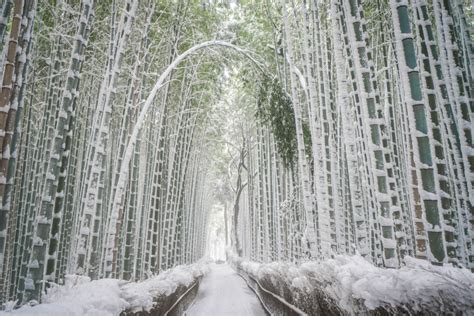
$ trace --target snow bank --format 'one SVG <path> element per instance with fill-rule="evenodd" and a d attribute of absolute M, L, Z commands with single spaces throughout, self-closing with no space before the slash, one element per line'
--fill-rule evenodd
<path fill-rule="evenodd" d="M 73 275 L 66 276 L 65 285 L 50 288 L 43 298 L 42 304 L 33 306 L 27 305 L 23 306 L 19 309 L 0 314 L 51 316 L 52 315 L 70 315 L 107 316 L 118 315 L 125 310 L 134 311 L 150 311 L 155 304 L 154 299 L 163 295 L 171 295 L 179 286 L 188 286 L 197 278 L 207 273 L 209 260 L 204 259 L 194 264 L 179 266 L 163 272 L 146 280 L 138 282 L 131 282 L 115 279 L 104 279 L 91 281 L 88 277 Z"/>
<path fill-rule="evenodd" d="M 26 315 L 92 315 L 102 315 L 106 316 L 119 315 L 122 310 L 126 309 L 130 305 L 121 296 L 121 286 L 127 281 L 122 281 L 115 279 L 104 279 L 92 281 L 88 277 L 84 277 L 75 275 L 67 275 L 64 286 L 56 286 L 49 289 L 47 294 L 43 298 L 43 303 L 35 306 L 25 305 L 19 309 L 5 314 Z"/>
<path fill-rule="evenodd" d="M 165 271 L 156 276 L 140 282 L 128 283 L 122 287 L 122 296 L 129 304 L 128 310 L 135 312 L 144 310 L 146 311 L 150 311 L 154 305 L 154 299 L 161 296 L 167 296 L 175 292 L 179 286 L 189 286 L 198 278 L 209 272 L 209 260 L 202 260 L 195 264 L 187 266 L 178 266 L 173 269 Z"/>
<path fill-rule="evenodd" d="M 443 312 L 461 311 L 474 312 L 474 274 L 467 269 L 457 268 L 450 266 L 435 266 L 426 261 L 409 257 L 405 258 L 405 265 L 399 269 L 389 269 L 376 267 L 360 256 L 341 256 L 322 261 L 312 261 L 297 265 L 282 262 L 263 264 L 247 261 L 234 257 L 230 258 L 238 267 L 261 281 L 265 280 L 277 290 L 281 296 L 287 298 L 288 292 L 292 297 L 292 304 L 296 305 L 298 293 L 307 294 L 317 291 L 323 292 L 324 300 L 337 304 L 342 311 L 351 314 L 379 309 L 384 309 L 393 311 L 428 312 L 438 313 Z"/>

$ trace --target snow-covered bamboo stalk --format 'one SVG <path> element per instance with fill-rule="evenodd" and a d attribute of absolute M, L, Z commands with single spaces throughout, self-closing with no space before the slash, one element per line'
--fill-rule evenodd
<path fill-rule="evenodd" d="M 438 262 L 444 261 L 446 253 L 442 234 L 441 221 L 441 196 L 439 192 L 439 179 L 434 169 L 433 160 L 434 156 L 432 132 L 429 128 L 428 121 L 428 115 L 429 105 L 423 95 L 420 73 L 415 46 L 416 45 L 411 23 L 412 19 L 407 1 L 390 1 L 390 5 L 395 36 L 396 52 L 400 65 L 400 79 L 402 83 L 401 87 L 403 92 L 402 99 L 406 108 L 408 124 L 411 131 L 410 138 L 410 158 L 408 167 L 412 170 L 409 174 L 412 187 L 411 196 L 413 205 L 416 246 L 416 256 Z"/>
<path fill-rule="evenodd" d="M 287 59 L 290 70 L 290 84 L 291 96 L 295 120 L 297 147 L 297 156 L 299 172 L 298 176 L 300 178 L 303 197 L 303 203 L 306 228 L 305 226 L 304 237 L 305 237 L 309 256 L 313 258 L 317 257 L 317 251 L 315 223 L 313 215 L 313 209 L 310 188 L 310 181 L 309 177 L 305 146 L 303 136 L 302 117 L 300 101 L 297 92 L 297 80 L 292 59 L 294 58 L 293 51 L 293 41 L 288 20 L 288 12 L 285 4 L 283 1 L 283 21 L 285 36 L 285 40 L 288 57 Z"/>

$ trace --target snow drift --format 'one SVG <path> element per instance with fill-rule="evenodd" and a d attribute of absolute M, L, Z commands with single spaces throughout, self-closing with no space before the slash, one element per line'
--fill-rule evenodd
<path fill-rule="evenodd" d="M 326 305 L 337 304 L 337 313 L 354 314 L 377 310 L 384 310 L 388 312 L 425 312 L 442 313 L 459 311 L 468 312 L 474 312 L 474 274 L 467 269 L 448 266 L 435 266 L 426 261 L 409 257 L 405 257 L 405 265 L 399 269 L 390 269 L 377 267 L 367 261 L 359 255 L 351 256 L 340 255 L 332 259 L 320 261 L 310 261 L 297 265 L 279 262 L 265 264 L 248 261 L 234 256 L 230 258 L 236 267 L 251 275 L 264 285 L 270 287 L 290 303 L 303 309 L 315 303 L 315 297 L 324 300 Z"/>
<path fill-rule="evenodd" d="M 209 260 L 204 259 L 194 264 L 178 266 L 143 281 L 131 282 L 115 279 L 103 279 L 91 281 L 88 277 L 73 275 L 67 275 L 64 286 L 57 286 L 50 288 L 43 298 L 42 303 L 34 306 L 26 305 L 16 310 L 11 310 L 3 314 L 48 316 L 53 315 L 87 315 L 108 316 L 117 315 L 126 310 L 131 312 L 144 311 L 150 311 L 155 305 L 155 299 L 160 296 L 173 294 L 179 286 L 189 286 L 198 278 L 207 273 Z"/>

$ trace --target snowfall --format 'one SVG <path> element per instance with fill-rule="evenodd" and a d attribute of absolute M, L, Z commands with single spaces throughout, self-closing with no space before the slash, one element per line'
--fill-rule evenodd
<path fill-rule="evenodd" d="M 354 301 L 363 302 L 368 311 L 381 306 L 411 306 L 414 310 L 439 312 L 453 306 L 469 315 L 474 313 L 474 274 L 465 268 L 457 268 L 450 266 L 435 266 L 425 261 L 407 257 L 403 266 L 399 269 L 389 269 L 376 267 L 360 256 L 337 256 L 333 259 L 306 262 L 299 265 L 279 262 L 263 264 L 229 256 L 232 266 L 238 264 L 243 271 L 258 278 L 270 275 L 283 277 L 288 283 L 288 287 L 301 291 L 311 291 L 314 284 L 318 284 L 326 295 L 339 304 L 339 308 L 349 314 L 356 314 Z M 256 308 L 256 300 L 245 286 L 244 281 L 238 277 L 228 265 L 215 265 L 208 259 L 204 259 L 194 264 L 176 267 L 141 282 L 130 282 L 113 279 L 91 280 L 87 277 L 71 275 L 67 276 L 64 286 L 51 287 L 43 297 L 42 304 L 35 305 L 29 304 L 13 311 L 14 302 L 7 303 L 6 310 L 1 315 L 118 315 L 123 311 L 150 311 L 153 307 L 153 299 L 158 296 L 172 294 L 179 285 L 190 285 L 197 277 L 205 275 L 194 303 L 190 308 L 190 312 L 194 309 L 201 314 L 215 302 L 225 302 L 232 304 L 234 291 L 222 289 L 235 287 L 239 291 L 246 291 L 243 300 Z M 243 301 L 237 305 L 244 305 Z"/>

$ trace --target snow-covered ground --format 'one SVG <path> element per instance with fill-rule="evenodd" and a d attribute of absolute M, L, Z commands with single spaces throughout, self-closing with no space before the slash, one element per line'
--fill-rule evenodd
<path fill-rule="evenodd" d="M 239 316 L 243 315 L 254 316 L 266 315 L 264 310 L 256 295 L 248 287 L 245 281 L 227 264 L 211 265 L 211 270 L 203 279 L 201 283 L 196 297 L 194 302 L 186 312 L 186 316 L 234 315 Z"/>
<path fill-rule="evenodd" d="M 453 311 L 464 311 L 468 315 L 474 314 L 474 274 L 467 269 L 456 268 L 449 266 L 435 266 L 426 261 L 407 257 L 401 269 L 389 269 L 376 267 L 360 256 L 337 256 L 333 259 L 306 262 L 300 265 L 278 262 L 264 264 L 244 260 L 231 255 L 231 263 L 262 281 L 274 284 L 276 289 L 287 289 L 292 297 L 288 298 L 300 303 L 305 299 L 310 306 L 316 304 L 314 292 L 323 293 L 323 298 L 345 313 L 354 314 L 383 307 L 391 307 L 405 309 L 412 312 L 420 311 L 438 313 Z M 189 285 L 198 277 L 206 274 L 202 280 L 195 300 L 186 313 L 190 316 L 209 315 L 266 315 L 256 295 L 248 288 L 245 282 L 229 265 L 209 264 L 209 260 L 203 260 L 195 264 L 176 267 L 144 281 L 138 282 L 130 282 L 114 279 L 105 279 L 92 281 L 86 277 L 68 275 L 65 285 L 51 288 L 43 298 L 43 303 L 35 306 L 25 306 L 14 311 L 0 312 L 1 315 L 105 315 L 118 315 L 125 310 L 136 311 L 149 310 L 154 306 L 153 299 L 163 295 L 172 294 L 179 285 Z M 283 293 L 274 293 L 284 297 Z"/>
<path fill-rule="evenodd" d="M 474 274 L 467 269 L 456 268 L 451 266 L 435 266 L 426 261 L 409 257 L 405 258 L 405 265 L 399 269 L 390 269 L 377 267 L 367 261 L 362 256 L 337 256 L 333 259 L 306 262 L 300 265 L 278 262 L 264 264 L 243 260 L 233 256 L 232 261 L 245 271 L 260 280 L 265 278 L 274 284 L 286 284 L 295 297 L 302 292 L 301 297 L 310 297 L 311 292 L 318 288 L 322 293 L 342 310 L 351 314 L 356 314 L 362 310 L 373 310 L 379 307 L 385 307 L 406 308 L 412 311 L 428 311 L 436 313 L 441 313 L 454 310 L 467 312 L 468 315 L 474 314 Z"/>
<path fill-rule="evenodd" d="M 189 286 L 197 277 L 204 275 L 209 270 L 209 261 L 205 259 L 191 265 L 183 266 L 178 266 L 141 282 L 129 282 L 116 279 L 104 279 L 91 281 L 88 277 L 73 275 L 67 276 L 65 285 L 51 288 L 43 298 L 42 304 L 32 306 L 26 305 L 19 309 L 7 312 L 0 312 L 0 315 L 18 315 L 57 316 L 63 315 L 74 316 L 91 315 L 104 316 L 114 316 L 125 310 L 138 311 L 144 310 L 149 311 L 153 306 L 153 299 L 161 295 L 168 295 L 174 292 L 179 285 Z"/>

